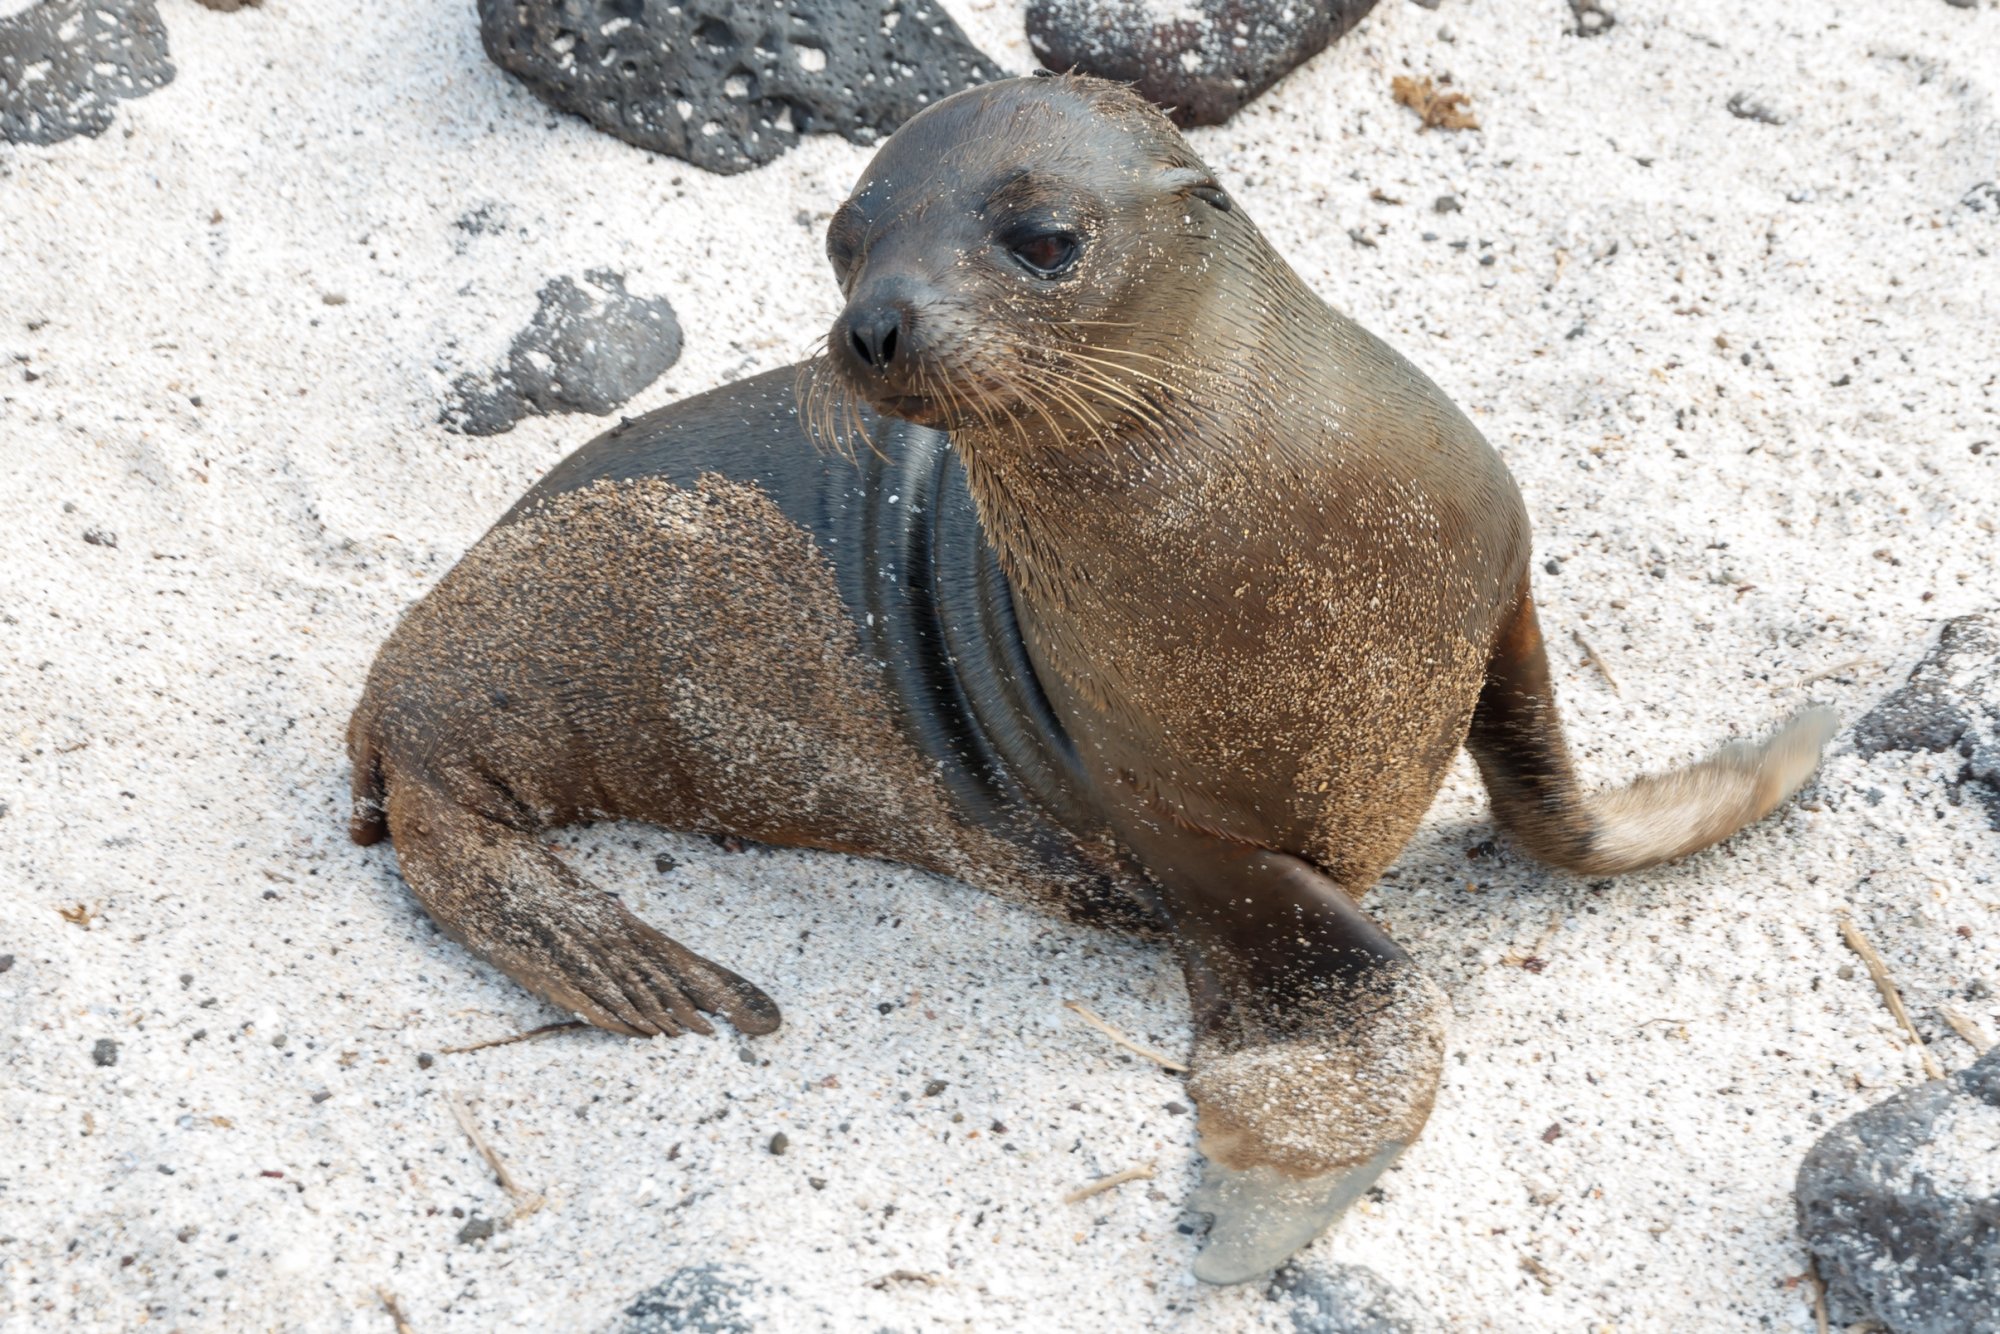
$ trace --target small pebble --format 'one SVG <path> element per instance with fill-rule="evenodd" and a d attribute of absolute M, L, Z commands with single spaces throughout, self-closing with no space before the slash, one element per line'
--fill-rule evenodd
<path fill-rule="evenodd" d="M 1454 195 L 1447 194 L 1437 197 L 1434 203 L 1434 211 L 1443 214 L 1462 212 L 1462 204 L 1458 197 Z"/>
<path fill-rule="evenodd" d="M 924 1091 L 924 1097 L 934 1097 L 945 1091 L 949 1086 L 947 1081 L 933 1079 L 926 1084 Z"/>
<path fill-rule="evenodd" d="M 789 1140 L 787 1135 L 781 1131 L 771 1137 L 768 1147 L 770 1153 L 775 1156 L 782 1156 L 789 1150 Z"/>
<path fill-rule="evenodd" d="M 83 539 L 86 543 L 113 549 L 117 548 L 118 542 L 116 534 L 101 528 L 93 527 L 86 530 L 83 534 Z"/>
<path fill-rule="evenodd" d="M 97 1040 L 92 1051 L 93 1062 L 100 1067 L 111 1067 L 117 1064 L 119 1057 L 119 1044 L 114 1040 L 106 1038 Z"/>
<path fill-rule="evenodd" d="M 434 1065 L 435 1057 L 430 1053 L 426 1052 L 417 1054 L 416 1062 L 419 1069 L 428 1070 Z"/>
<path fill-rule="evenodd" d="M 475 1213 L 465 1223 L 457 1233 L 459 1242 L 464 1243 L 491 1238 L 497 1230 L 496 1223 Z"/>

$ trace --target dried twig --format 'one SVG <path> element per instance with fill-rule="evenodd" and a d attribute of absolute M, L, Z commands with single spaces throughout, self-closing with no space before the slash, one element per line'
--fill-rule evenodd
<path fill-rule="evenodd" d="M 468 1138 L 488 1163 L 499 1183 L 515 1202 L 514 1218 L 519 1219 L 535 1212 L 545 1202 L 541 1196 L 522 1187 L 513 1177 L 504 1161 L 493 1147 L 485 1140 L 472 1113 L 456 1092 L 448 1092 L 446 1096 L 453 1115 Z"/>
<path fill-rule="evenodd" d="M 1951 1005 L 1940 1005 L 1938 1009 L 1941 1016 L 1952 1029 L 1975 1050 L 1976 1055 L 1983 1055 L 1996 1044 L 1977 1021 Z"/>
<path fill-rule="evenodd" d="M 1928 1076 L 1933 1079 L 1943 1078 L 1944 1073 L 1910 1020 L 1899 994 L 1880 955 L 1844 910 L 1839 917 L 1842 933 L 1849 947 L 1862 958 L 1885 1003 L 1897 1021 L 1916 1044 Z"/>
<path fill-rule="evenodd" d="M 1601 674 L 1615 695 L 1622 697 L 1622 691 L 1605 661 L 1579 631 L 1573 627 L 1571 631 L 1573 640 L 1584 653 L 1588 662 Z"/>
<path fill-rule="evenodd" d="M 1152 1163 L 1146 1163 L 1099 1178 L 1065 1194 L 1064 1203 L 1074 1204 L 1133 1181 L 1154 1179 L 1156 1169 Z"/>
<path fill-rule="evenodd" d="M 1133 1040 L 1078 1001 L 1068 1000 L 1063 1004 L 1087 1023 L 1121 1045 L 1172 1072 L 1186 1073 L 1188 1066 Z"/>
<path fill-rule="evenodd" d="M 1792 682 L 1775 687 L 1780 690 L 1796 689 L 1842 673 L 1856 667 L 1873 664 L 1873 659 L 1865 654 L 1840 662 L 1805 675 Z"/>
<path fill-rule="evenodd" d="M 460 1046 L 442 1047 L 438 1052 L 445 1055 L 463 1054 L 480 1050 L 534 1040 L 559 1032 L 589 1027 L 584 1021 L 572 1020 L 542 1026 L 522 1032 Z"/>
<path fill-rule="evenodd" d="M 404 1315 L 394 1295 L 385 1289 L 377 1287 L 377 1296 L 386 1311 L 391 1317 L 398 1334 L 414 1334 L 413 1328 Z"/>

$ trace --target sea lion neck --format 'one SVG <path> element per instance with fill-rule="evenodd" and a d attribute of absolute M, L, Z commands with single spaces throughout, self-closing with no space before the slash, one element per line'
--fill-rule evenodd
<path fill-rule="evenodd" d="M 1301 434 L 1283 422 L 1296 411 L 1302 375 L 1337 337 L 1336 317 L 1239 211 L 1219 218 L 1216 239 L 1231 260 L 1206 259 L 1173 278 L 1183 285 L 1172 306 L 1177 317 L 1106 329 L 1069 356 L 1079 374 L 1045 399 L 1048 409 L 975 422 L 951 432 L 981 521 L 1018 596 L 1041 613 L 1061 616 L 1098 613 L 1119 590 L 1095 571 L 1154 557 L 1187 569 L 1210 553 L 1166 551 L 1155 541 L 1132 545 L 1176 522 L 1174 514 L 1197 502 L 1213 519 L 1229 494 L 1249 506 L 1268 505 L 1268 473 L 1272 463 L 1306 465 L 1284 457 Z"/>

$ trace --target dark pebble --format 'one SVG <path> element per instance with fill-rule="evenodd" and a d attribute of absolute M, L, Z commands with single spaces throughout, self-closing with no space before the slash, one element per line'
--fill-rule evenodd
<path fill-rule="evenodd" d="M 86 543 L 113 549 L 117 548 L 118 542 L 116 534 L 100 528 L 93 527 L 83 532 L 83 539 Z"/>
<path fill-rule="evenodd" d="M 315 1104 L 323 1103 L 331 1098 L 331 1093 L 327 1089 L 314 1092 L 311 1096 L 311 1101 Z"/>
<path fill-rule="evenodd" d="M 789 1138 L 784 1132 L 778 1132 L 771 1137 L 768 1147 L 770 1153 L 775 1156 L 782 1156 L 789 1150 Z"/>
<path fill-rule="evenodd" d="M 1547 573 L 1551 575 L 1556 575 L 1560 574 L 1562 568 L 1561 563 L 1558 559 L 1551 557 L 1544 562 L 1544 568 Z"/>
<path fill-rule="evenodd" d="M 934 1097 L 945 1091 L 949 1086 L 948 1082 L 934 1079 L 927 1083 L 924 1089 L 924 1097 Z"/>
<path fill-rule="evenodd" d="M 655 856 L 654 863 L 656 871 L 662 874 L 670 873 L 677 869 L 679 865 L 678 861 L 673 857 L 665 854 Z"/>
<path fill-rule="evenodd" d="M 119 1044 L 114 1040 L 106 1038 L 97 1040 L 92 1051 L 92 1060 L 98 1067 L 111 1067 L 117 1064 L 119 1057 Z"/>
<path fill-rule="evenodd" d="M 1576 25 L 1570 30 L 1573 35 L 1584 37 L 1597 37 L 1608 33 L 1617 23 L 1615 16 L 1604 8 L 1598 0 L 1570 0 L 1570 6 Z"/>
<path fill-rule="evenodd" d="M 435 1057 L 431 1054 L 426 1052 L 417 1054 L 416 1061 L 419 1069 L 428 1070 L 435 1064 Z"/>
<path fill-rule="evenodd" d="M 497 1230 L 496 1223 L 475 1213 L 465 1223 L 458 1232 L 457 1237 L 461 1243 L 469 1243 L 473 1241 L 491 1238 Z"/>
<path fill-rule="evenodd" d="M 814 1177 L 808 1177 L 809 1186 L 816 1191 L 822 1191 L 827 1184 L 826 1179 Z"/>
<path fill-rule="evenodd" d="M 1434 201 L 1434 211 L 1440 214 L 1444 214 L 1462 212 L 1462 204 L 1459 197 L 1448 194 L 1439 196 Z"/>
<path fill-rule="evenodd" d="M 9 953 L 0 956 L 0 973 L 4 973 L 8 971 L 13 967 L 15 960 L 15 955 Z"/>

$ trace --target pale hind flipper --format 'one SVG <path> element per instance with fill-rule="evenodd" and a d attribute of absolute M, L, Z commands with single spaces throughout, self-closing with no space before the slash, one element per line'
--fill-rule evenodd
<path fill-rule="evenodd" d="M 1815 707 L 1798 713 L 1761 742 L 1730 743 L 1702 762 L 1590 795 L 1580 789 L 1563 733 L 1533 600 L 1525 591 L 1494 650 L 1466 744 L 1479 767 L 1499 823 L 1537 859 L 1584 874 L 1613 874 L 1683 857 L 1714 844 L 1770 813 L 1809 779 L 1839 722 L 1833 710 Z"/>

